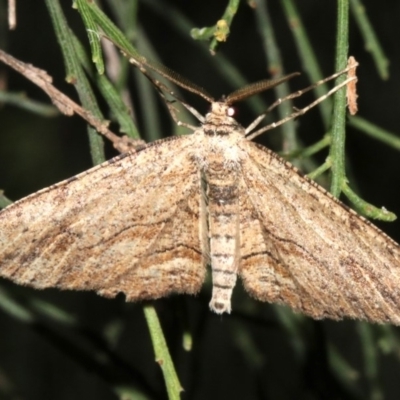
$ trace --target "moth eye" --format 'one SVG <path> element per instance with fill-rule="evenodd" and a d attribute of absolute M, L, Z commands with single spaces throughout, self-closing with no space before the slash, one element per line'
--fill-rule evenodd
<path fill-rule="evenodd" d="M 236 108 L 234 107 L 229 107 L 227 110 L 227 116 L 232 117 L 236 114 Z"/>

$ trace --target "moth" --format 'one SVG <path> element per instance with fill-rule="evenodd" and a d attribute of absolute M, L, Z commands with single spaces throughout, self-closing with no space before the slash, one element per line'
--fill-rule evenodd
<path fill-rule="evenodd" d="M 0 212 L 0 276 L 38 289 L 54 287 L 59 289 L 92 290 L 103 296 L 113 297 L 122 292 L 128 301 L 160 298 L 173 293 L 197 294 L 205 280 L 207 265 L 211 265 L 212 279 L 211 310 L 219 314 L 230 312 L 232 292 L 239 277 L 248 293 L 258 300 L 288 305 L 295 310 L 315 318 L 339 319 L 346 317 L 400 324 L 400 247 L 377 228 L 348 208 L 269 149 L 252 142 L 249 138 L 283 123 L 286 119 L 253 132 L 262 117 L 245 129 L 233 118 L 232 103 L 280 83 L 295 75 L 272 81 L 262 81 L 235 92 L 217 102 L 202 89 L 164 67 L 154 67 L 142 59 L 132 59 L 133 63 L 146 74 L 146 66 L 162 73 L 172 81 L 206 99 L 212 106 L 204 117 L 194 112 L 200 121 L 193 134 L 156 141 L 139 150 L 125 153 L 85 172 L 22 199 Z M 154 81 L 161 92 L 166 88 L 159 82 Z"/>

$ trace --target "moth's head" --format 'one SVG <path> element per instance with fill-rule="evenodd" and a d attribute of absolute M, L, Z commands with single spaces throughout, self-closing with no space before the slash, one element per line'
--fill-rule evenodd
<path fill-rule="evenodd" d="M 227 102 L 223 101 L 215 101 L 217 102 L 212 102 L 211 105 L 209 113 L 207 113 L 206 117 L 206 121 L 213 120 L 211 119 L 225 120 L 225 123 L 234 122 L 236 122 L 234 118 L 235 112 L 235 108 L 228 104 Z"/>
<path fill-rule="evenodd" d="M 233 116 L 235 112 L 234 108 L 225 101 L 218 101 L 216 102 L 212 102 L 210 111 L 206 115 L 205 120 L 202 126 L 205 134 L 213 136 L 226 136 L 238 131 L 238 129 L 242 131 L 243 129 Z"/>

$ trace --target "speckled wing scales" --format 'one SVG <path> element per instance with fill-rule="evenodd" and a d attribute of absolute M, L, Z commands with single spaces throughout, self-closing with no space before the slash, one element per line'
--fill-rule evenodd
<path fill-rule="evenodd" d="M 371 224 L 351 211 L 314 183 L 301 175 L 291 166 L 272 152 L 253 143 L 244 141 L 239 144 L 249 154 L 242 164 L 244 198 L 241 202 L 241 261 L 239 272 L 245 287 L 250 294 L 259 300 L 282 303 L 315 318 L 326 318 L 340 319 L 345 316 L 379 322 L 400 323 L 400 247 Z"/>
<path fill-rule="evenodd" d="M 200 238 L 201 226 L 200 205 L 201 195 L 198 169 L 188 156 L 193 144 L 193 135 L 153 143 L 141 151 L 116 158 L 71 179 L 36 193 L 16 203 L 0 213 L 0 275 L 19 283 L 37 288 L 56 287 L 63 289 L 94 290 L 103 296 L 112 297 L 123 291 L 128 300 L 159 298 L 172 292 L 195 293 L 199 291 L 205 278 L 207 249 Z"/>

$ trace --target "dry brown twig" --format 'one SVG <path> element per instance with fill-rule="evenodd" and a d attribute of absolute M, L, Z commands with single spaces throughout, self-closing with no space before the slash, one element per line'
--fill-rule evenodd
<path fill-rule="evenodd" d="M 141 146 L 142 141 L 129 138 L 125 136 L 121 137 L 115 134 L 108 129 L 109 121 L 104 120 L 100 120 L 89 111 L 82 107 L 60 91 L 52 84 L 52 78 L 47 72 L 32 65 L 21 61 L 0 49 L 0 60 L 24 76 L 43 90 L 50 98 L 53 103 L 59 110 L 63 114 L 69 116 L 76 114 L 80 116 L 92 126 L 101 134 L 111 141 L 116 149 L 121 152 L 126 152 Z"/>
<path fill-rule="evenodd" d="M 358 97 L 356 89 L 357 80 L 356 72 L 356 68 L 358 64 L 353 56 L 350 56 L 348 60 L 348 79 L 353 78 L 347 85 L 347 103 L 349 111 L 351 115 L 355 115 L 358 111 L 357 100 Z"/>

